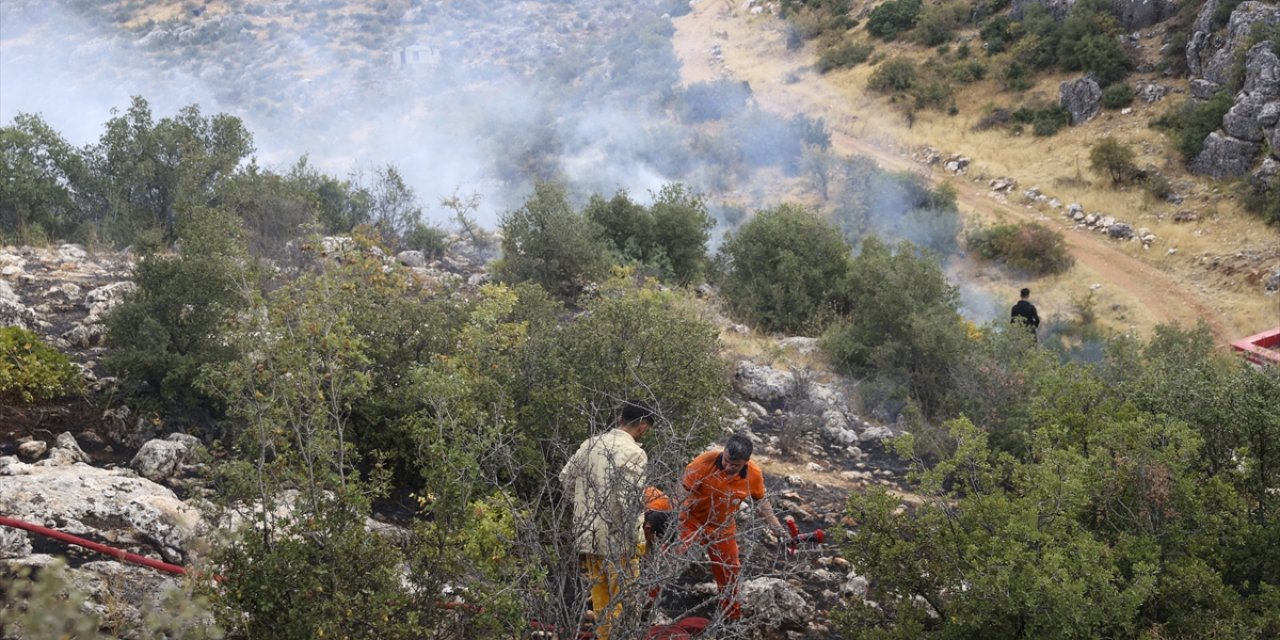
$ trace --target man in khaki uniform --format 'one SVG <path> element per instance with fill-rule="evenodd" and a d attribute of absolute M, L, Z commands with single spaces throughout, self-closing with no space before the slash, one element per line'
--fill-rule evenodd
<path fill-rule="evenodd" d="M 653 413 L 644 407 L 629 402 L 620 413 L 613 428 L 585 440 L 559 473 L 562 486 L 572 490 L 576 547 L 581 556 L 591 588 L 592 607 L 599 621 L 595 634 L 601 640 L 608 640 L 610 624 L 620 612 L 624 583 L 635 576 L 637 546 L 640 541 L 647 455 L 636 442 L 653 426 Z"/>

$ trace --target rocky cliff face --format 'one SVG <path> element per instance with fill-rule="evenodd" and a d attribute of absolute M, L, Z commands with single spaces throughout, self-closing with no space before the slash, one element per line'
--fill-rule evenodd
<path fill-rule="evenodd" d="M 1280 150 L 1274 143 L 1277 139 L 1277 123 L 1280 119 L 1280 54 L 1270 39 L 1250 44 L 1259 28 L 1280 28 L 1280 6 L 1254 1 L 1242 2 L 1232 13 L 1225 27 L 1214 31 L 1213 18 L 1220 0 L 1211 0 L 1204 5 L 1194 21 L 1186 50 L 1187 64 L 1191 75 L 1193 96 L 1197 99 L 1206 99 L 1221 91 L 1234 89 L 1242 69 L 1243 81 L 1234 97 L 1234 104 L 1222 119 L 1222 130 L 1210 134 L 1201 153 L 1190 165 L 1193 172 L 1220 178 L 1244 176 L 1253 169 L 1265 141 L 1270 141 L 1271 154 L 1280 159 Z"/>

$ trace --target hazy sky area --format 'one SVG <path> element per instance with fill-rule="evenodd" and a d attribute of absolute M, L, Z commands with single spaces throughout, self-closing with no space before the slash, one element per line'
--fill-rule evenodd
<path fill-rule="evenodd" d="M 313 165 L 340 176 L 394 162 L 413 186 L 432 220 L 445 219 L 437 201 L 457 190 L 483 195 L 482 219 L 492 226 L 499 211 L 519 205 L 529 184 L 505 178 L 499 165 L 531 140 L 547 140 L 557 152 L 556 172 L 582 192 L 629 190 L 636 199 L 647 200 L 647 191 L 688 177 L 666 174 L 644 158 L 655 150 L 648 132 L 663 119 L 652 105 L 677 79 L 669 43 L 657 37 L 629 43 L 629 31 L 663 21 L 654 2 L 505 3 L 433 2 L 367 3 L 338 1 L 151 3 L 139 9 L 121 9 L 125 5 L 0 0 L 0 119 L 7 123 L 19 112 L 37 113 L 75 145 L 95 143 L 112 108 L 125 109 L 132 94 L 148 99 L 155 119 L 171 116 L 182 106 L 197 102 L 205 114 L 224 112 L 241 117 L 253 134 L 259 163 L 280 171 L 307 153 Z M 656 73 L 634 67 L 661 64 Z M 618 52 L 601 48 L 621 42 Z"/>

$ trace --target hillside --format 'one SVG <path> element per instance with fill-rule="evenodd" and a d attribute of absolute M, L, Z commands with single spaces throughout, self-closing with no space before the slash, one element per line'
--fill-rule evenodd
<path fill-rule="evenodd" d="M 1011 135 L 1003 130 L 976 131 L 974 126 L 994 106 L 1055 99 L 1066 73 L 1042 76 L 1025 96 L 1001 91 L 992 78 L 958 90 L 958 115 L 928 110 L 916 111 L 910 124 L 895 101 L 869 91 L 866 80 L 875 67 L 863 66 L 821 74 L 814 67 L 818 45 L 812 42 L 803 49 L 787 51 L 787 23 L 755 3 L 745 6 L 699 2 L 689 16 L 677 19 L 676 47 L 682 61 L 682 76 L 687 84 L 728 77 L 749 82 L 756 100 L 774 110 L 821 115 L 832 129 L 835 149 L 872 156 L 889 168 L 925 173 L 934 181 L 955 184 L 970 224 L 997 221 L 1040 221 L 1064 231 L 1078 264 L 1069 273 L 1032 283 L 1039 297 L 1055 313 L 1070 314 L 1075 302 L 1094 292 L 1100 317 L 1113 329 L 1146 333 L 1157 323 L 1192 324 L 1203 318 L 1222 342 L 1280 322 L 1280 286 L 1274 279 L 1280 271 L 1280 230 L 1244 211 L 1230 184 L 1190 174 L 1177 160 L 1165 136 L 1148 128 L 1147 121 L 1164 112 L 1172 98 L 1149 104 L 1139 100 L 1125 113 L 1107 111 L 1084 125 L 1065 130 L 1050 138 Z M 1090 145 L 1108 135 L 1139 148 L 1138 163 L 1154 165 L 1178 187 L 1183 199 L 1177 204 L 1157 201 L 1137 187 L 1112 189 L 1088 171 Z M 1139 227 L 1148 227 L 1157 239 L 1155 243 L 1121 242 L 1076 227 L 1064 214 L 1067 203 L 1080 203 L 1086 211 L 1108 213 Z M 979 282 L 992 295 L 1008 298 L 1025 281 L 970 263 L 958 272 Z M 933 53 L 904 41 L 875 45 L 882 52 L 925 60 Z M 1164 78 L 1155 64 L 1152 71 L 1138 74 L 1134 82 L 1159 81 L 1176 94 L 1187 92 L 1187 81 Z M 1141 41 L 1146 58 L 1156 56 L 1162 27 L 1150 29 Z M 964 175 L 956 175 L 939 161 L 958 156 L 970 159 Z M 999 178 L 1016 184 L 1002 193 L 991 190 L 990 181 Z M 1034 188 L 1046 198 L 1029 202 L 1022 192 Z M 959 39 L 975 42 L 975 32 L 960 32 Z M 1046 205 L 1049 198 L 1063 204 L 1060 209 Z"/>

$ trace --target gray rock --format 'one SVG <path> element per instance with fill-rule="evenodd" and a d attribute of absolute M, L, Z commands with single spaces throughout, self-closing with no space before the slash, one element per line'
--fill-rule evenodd
<path fill-rule="evenodd" d="M 427 262 L 423 252 L 415 250 L 401 251 L 396 256 L 397 261 L 401 264 L 413 268 L 422 268 L 426 266 Z"/>
<path fill-rule="evenodd" d="M 163 482 L 175 474 L 186 456 L 188 448 L 185 444 L 166 440 L 148 440 L 138 451 L 130 463 L 131 467 L 144 477 L 155 482 Z"/>
<path fill-rule="evenodd" d="M 1265 129 L 1269 129 L 1280 124 L 1280 101 L 1270 101 L 1265 103 L 1259 111 L 1257 118 L 1259 126 Z"/>
<path fill-rule="evenodd" d="M 1187 58 L 1188 68 L 1192 77 L 1199 77 L 1219 85 L 1225 85 L 1229 83 L 1238 52 L 1251 37 L 1256 24 L 1272 26 L 1280 25 L 1280 6 L 1249 0 L 1238 5 L 1232 13 L 1225 28 L 1221 32 L 1211 33 L 1213 13 L 1217 10 L 1217 0 L 1204 4 L 1193 25 L 1187 48 Z"/>
<path fill-rule="evenodd" d="M 29 461 L 34 461 L 39 459 L 44 456 L 48 449 L 47 443 L 41 440 L 32 440 L 21 444 L 18 447 L 18 455 L 21 459 Z"/>
<path fill-rule="evenodd" d="M 1270 42 L 1261 42 L 1250 48 L 1246 55 L 1245 62 L 1245 79 L 1242 91 L 1260 98 L 1265 102 L 1280 97 L 1280 58 L 1274 50 Z"/>
<path fill-rule="evenodd" d="M 60 260 L 64 262 L 79 262 L 84 261 L 88 254 L 82 246 L 75 244 L 63 244 L 58 249 L 58 255 Z"/>
<path fill-rule="evenodd" d="M 1136 84 L 1135 91 L 1138 97 L 1148 104 L 1160 101 L 1168 94 L 1168 87 L 1154 82 L 1140 82 Z"/>
<path fill-rule="evenodd" d="M 802 630 L 806 628 L 814 614 L 814 608 L 806 599 L 804 593 L 781 578 L 761 577 L 743 582 L 740 587 L 743 611 L 750 619 L 751 626 L 756 629 L 787 629 Z"/>
<path fill-rule="evenodd" d="M 856 572 L 850 572 L 847 578 L 841 587 L 841 594 L 849 598 L 857 600 L 862 600 L 868 594 L 869 582 L 865 577 L 857 575 Z"/>
<path fill-rule="evenodd" d="M 1059 104 L 1070 112 L 1072 126 L 1082 124 L 1090 120 L 1100 112 L 1102 91 L 1096 80 L 1091 75 L 1073 80 L 1064 81 L 1060 85 Z"/>
<path fill-rule="evenodd" d="M 1118 22 L 1122 28 L 1128 31 L 1142 29 L 1163 21 L 1174 15 L 1177 11 L 1176 3 L 1169 0 L 1112 0 Z"/>
<path fill-rule="evenodd" d="M 1106 231 L 1109 237 L 1116 239 L 1121 239 L 1126 240 L 1130 239 L 1134 236 L 1134 232 L 1132 226 L 1126 223 L 1120 222 L 1116 222 L 1106 227 Z"/>
<path fill-rule="evenodd" d="M 1202 100 L 1208 100 L 1221 90 L 1221 85 L 1208 80 L 1197 78 L 1190 81 L 1190 91 L 1193 97 Z"/>
<path fill-rule="evenodd" d="M 90 325 L 78 324 L 62 334 L 62 338 L 67 341 L 70 345 L 84 349 L 101 344 L 105 334 L 105 330 L 102 324 L 95 323 Z"/>
<path fill-rule="evenodd" d="M 747 399 L 766 405 L 772 404 L 785 398 L 790 388 L 793 378 L 789 373 L 743 360 L 739 363 L 735 373 L 734 384 L 736 389 Z"/>
<path fill-rule="evenodd" d="M 69 466 L 79 462 L 89 462 L 89 457 L 81 448 L 72 434 L 68 432 L 63 432 L 56 437 L 48 458 L 36 464 L 46 466 Z"/>
<path fill-rule="evenodd" d="M 815 352 L 818 347 L 818 341 L 816 338 L 796 336 L 794 337 L 789 337 L 779 340 L 779 346 L 785 349 L 791 349 L 803 354 L 809 354 Z"/>
<path fill-rule="evenodd" d="M 1272 191 L 1270 190 L 1280 189 L 1280 162 L 1273 158 L 1267 157 L 1260 165 L 1250 176 L 1250 186 L 1257 192 Z"/>
<path fill-rule="evenodd" d="M 887 427 L 882 426 L 868 425 L 860 435 L 860 441 L 867 442 L 881 442 L 886 439 L 894 437 L 895 435 L 892 430 Z"/>
<path fill-rule="evenodd" d="M 21 558 L 31 555 L 33 550 L 30 541 L 29 535 L 23 530 L 7 527 L 0 527 L 0 559 Z"/>
<path fill-rule="evenodd" d="M 92 290 L 86 295 L 84 304 L 89 309 L 87 322 L 96 322 L 98 318 L 122 302 L 126 296 L 137 288 L 133 282 L 126 281 L 109 284 Z"/>
<path fill-rule="evenodd" d="M 1194 173 L 1220 178 L 1244 176 L 1250 169 L 1254 158 L 1262 147 L 1259 143 L 1244 141 L 1214 131 L 1206 137 L 1202 151 L 1188 167 Z"/>

